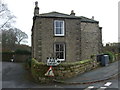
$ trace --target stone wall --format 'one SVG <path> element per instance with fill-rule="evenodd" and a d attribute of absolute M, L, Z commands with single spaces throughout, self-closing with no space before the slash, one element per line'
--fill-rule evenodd
<path fill-rule="evenodd" d="M 87 59 L 88 59 L 92 56 L 90 55 L 94 55 L 95 54 L 96 55 L 100 53 L 101 53 L 102 47 L 102 35 L 101 37 L 102 33 L 101 35 L 102 32 L 98 24 L 96 23 L 88 23 L 82 22 L 81 25 L 81 49 L 82 53 L 81 56 L 82 60 Z"/>
<path fill-rule="evenodd" d="M 32 60 L 31 71 L 32 75 L 35 80 L 36 81 L 41 83 L 45 83 L 50 81 L 51 83 L 53 79 L 62 80 L 60 79 L 70 78 L 75 76 L 79 74 L 82 74 L 83 73 L 91 70 L 94 69 L 99 66 L 99 63 L 95 62 L 97 61 L 91 60 L 87 60 L 76 62 L 68 63 L 66 62 L 59 65 L 60 66 L 53 67 L 53 71 L 55 76 L 53 77 L 46 77 L 45 74 L 49 68 L 50 67 L 45 64 L 41 62 L 39 62 L 34 59 Z"/>

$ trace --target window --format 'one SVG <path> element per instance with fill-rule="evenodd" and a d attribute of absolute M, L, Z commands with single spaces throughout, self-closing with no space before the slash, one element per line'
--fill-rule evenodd
<path fill-rule="evenodd" d="M 66 60 L 65 59 L 65 44 L 63 43 L 56 43 L 55 45 L 54 43 L 54 48 L 55 58 L 57 58 L 62 61 Z"/>
<path fill-rule="evenodd" d="M 55 20 L 54 23 L 54 35 L 57 36 L 64 36 L 64 21 L 60 20 Z"/>

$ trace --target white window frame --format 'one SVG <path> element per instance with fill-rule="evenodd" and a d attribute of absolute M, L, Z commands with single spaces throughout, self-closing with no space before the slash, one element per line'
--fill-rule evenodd
<path fill-rule="evenodd" d="M 56 51 L 57 53 L 56 48 L 56 44 L 62 44 L 63 46 L 64 51 L 62 52 L 64 53 L 63 56 L 64 58 L 63 59 L 59 59 L 57 60 L 64 61 L 65 61 L 65 52 L 66 54 L 65 49 L 65 43 L 55 43 L 54 46 L 54 54 L 56 59 Z M 60 52 L 59 50 L 58 52 Z"/>
<path fill-rule="evenodd" d="M 64 32 L 65 31 L 64 28 L 64 21 L 62 20 L 54 20 L 54 35 L 57 36 L 64 36 Z M 62 34 L 56 34 L 56 28 L 62 28 L 62 32 L 63 32 Z M 62 22 L 63 23 L 63 27 L 56 27 L 56 22 Z"/>

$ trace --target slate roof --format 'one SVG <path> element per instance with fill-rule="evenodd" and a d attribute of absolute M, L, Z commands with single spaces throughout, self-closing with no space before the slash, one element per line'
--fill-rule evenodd
<path fill-rule="evenodd" d="M 65 14 L 57 12 L 51 12 L 49 13 L 45 13 L 38 15 L 41 17 L 51 17 L 64 18 L 71 18 L 78 19 L 79 18 L 80 20 L 80 17 L 68 15 L 69 14 Z"/>
<path fill-rule="evenodd" d="M 81 22 L 89 22 L 94 23 L 98 23 L 100 22 L 92 19 L 90 19 L 88 18 L 83 16 L 79 16 L 81 17 Z"/>
<path fill-rule="evenodd" d="M 53 18 L 57 17 L 55 18 L 66 18 L 77 19 L 81 19 L 81 22 L 87 22 L 94 23 L 98 23 L 98 21 L 91 19 L 88 18 L 83 16 L 75 16 L 62 13 L 56 12 L 48 12 L 50 13 L 45 13 L 37 15 L 40 17 L 44 17 L 49 18 L 49 17 Z"/>

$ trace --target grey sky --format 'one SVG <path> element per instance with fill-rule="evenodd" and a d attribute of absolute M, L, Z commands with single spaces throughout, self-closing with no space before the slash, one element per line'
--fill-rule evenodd
<path fill-rule="evenodd" d="M 47 13 L 53 11 L 55 11 L 63 13 L 70 14 L 71 10 L 75 10 L 74 11 L 76 14 L 76 16 L 84 16 L 90 18 L 93 16 L 95 17 L 95 20 L 99 21 L 100 28 L 101 27 L 103 27 L 102 32 L 103 39 L 103 43 L 114 42 L 118 42 L 118 1 L 120 0 L 37 0 L 38 2 L 40 10 L 39 12 L 42 13 Z M 16 27 L 17 27 L 28 34 L 29 38 L 28 43 L 28 45 L 31 45 L 31 34 L 32 20 L 34 7 L 34 3 L 36 0 L 2 0 L 3 2 L 8 4 L 8 8 L 12 11 L 17 18 L 16 21 Z"/>

